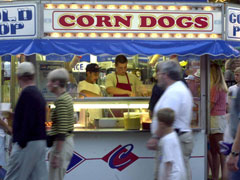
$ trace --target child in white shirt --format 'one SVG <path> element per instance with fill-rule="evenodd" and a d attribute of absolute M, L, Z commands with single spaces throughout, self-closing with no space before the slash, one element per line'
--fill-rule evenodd
<path fill-rule="evenodd" d="M 158 119 L 158 128 L 156 134 L 160 139 L 158 146 L 158 152 L 162 152 L 157 156 L 157 166 L 158 166 L 156 175 L 158 176 L 157 180 L 186 180 L 186 172 L 182 153 L 180 144 L 177 133 L 173 130 L 172 126 L 174 121 L 174 112 L 172 109 L 168 108 L 164 108 L 159 110 L 157 115 Z"/>

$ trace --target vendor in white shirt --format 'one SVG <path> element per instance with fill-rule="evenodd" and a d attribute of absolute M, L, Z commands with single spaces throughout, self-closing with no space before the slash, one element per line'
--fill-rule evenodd
<path fill-rule="evenodd" d="M 86 80 L 80 81 L 78 85 L 78 92 L 80 97 L 101 97 L 102 95 L 101 90 L 98 84 L 96 84 L 97 81 L 99 77 L 100 68 L 97 64 L 93 63 L 89 64 L 88 64 L 86 68 Z M 94 123 L 94 119 L 97 119 L 102 118 L 102 110 L 100 109 L 89 109 L 87 110 L 89 111 L 84 113 L 89 113 L 89 120 L 90 120 L 89 124 L 90 128 Z"/>
<path fill-rule="evenodd" d="M 96 84 L 97 80 L 98 80 L 99 76 L 100 67 L 96 64 L 94 63 L 90 63 L 92 64 L 88 64 L 86 68 L 86 80 L 80 81 L 78 85 L 79 96 L 92 97 L 101 97 L 101 90 L 98 84 Z"/>

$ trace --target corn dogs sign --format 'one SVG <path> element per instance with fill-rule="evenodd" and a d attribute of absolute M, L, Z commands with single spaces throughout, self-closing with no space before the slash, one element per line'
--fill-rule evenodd
<path fill-rule="evenodd" d="M 156 11 L 154 12 L 118 11 L 56 11 L 46 10 L 45 16 L 45 21 L 49 23 L 49 26 L 45 23 L 44 30 L 46 32 L 57 32 L 61 31 L 76 32 L 87 32 L 91 31 L 100 32 L 130 32 L 137 33 L 142 32 L 146 33 L 163 32 L 195 32 L 214 33 L 218 33 L 222 30 L 217 26 L 221 25 L 221 15 L 217 12 L 212 13 L 182 12 L 162 12 Z M 47 17 L 53 17 L 50 19 Z"/>

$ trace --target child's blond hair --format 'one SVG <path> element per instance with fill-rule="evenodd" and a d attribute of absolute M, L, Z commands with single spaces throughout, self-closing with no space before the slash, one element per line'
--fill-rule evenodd
<path fill-rule="evenodd" d="M 162 108 L 164 109 L 160 109 L 157 114 L 158 120 L 159 122 L 163 122 L 166 126 L 171 127 L 173 124 L 175 118 L 175 114 L 173 110 L 169 108 Z"/>
<path fill-rule="evenodd" d="M 234 71 L 234 73 L 240 73 L 240 67 L 237 67 Z"/>

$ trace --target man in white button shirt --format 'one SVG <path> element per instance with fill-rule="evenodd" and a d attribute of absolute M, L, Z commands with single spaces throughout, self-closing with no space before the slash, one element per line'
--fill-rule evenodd
<path fill-rule="evenodd" d="M 155 134 L 158 126 L 157 113 L 160 109 L 165 108 L 170 108 L 174 110 L 175 114 L 175 120 L 173 126 L 178 135 L 181 145 L 184 158 L 184 162 L 186 167 L 188 179 L 186 180 L 191 180 L 191 171 L 189 162 L 190 156 L 192 152 L 193 146 L 193 138 L 191 129 L 190 125 L 191 123 L 192 115 L 193 99 L 190 91 L 187 87 L 181 80 L 182 78 L 181 69 L 178 63 L 174 61 L 166 61 L 158 64 L 158 71 L 157 75 L 158 81 L 159 86 L 167 88 L 157 103 L 154 108 L 153 115 L 153 121 L 151 125 L 151 130 L 152 136 L 147 143 L 147 147 L 152 150 L 156 150 L 159 139 Z"/>

